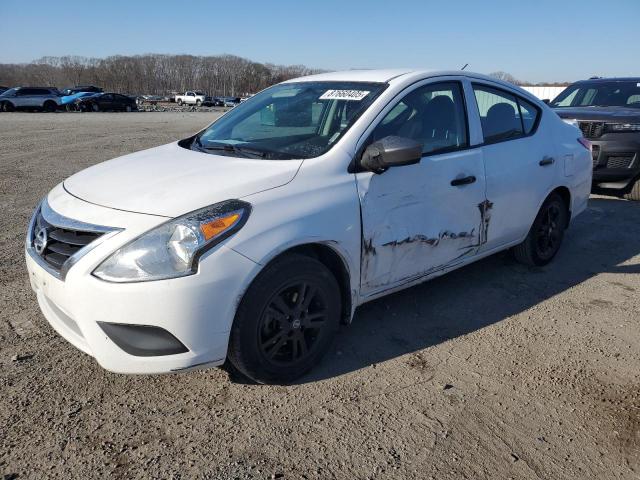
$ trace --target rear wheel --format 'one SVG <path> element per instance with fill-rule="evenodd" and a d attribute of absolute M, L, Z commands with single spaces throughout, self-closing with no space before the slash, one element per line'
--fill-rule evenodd
<path fill-rule="evenodd" d="M 338 329 L 341 307 L 339 287 L 331 272 L 320 262 L 310 257 L 292 254 L 277 260 L 267 267 L 254 281 L 240 303 L 230 336 L 229 359 L 233 366 L 249 378 L 260 383 L 288 383 L 301 376 L 317 364 L 328 349 Z"/>
<path fill-rule="evenodd" d="M 197 100 L 196 102 L 196 106 L 199 107 L 202 105 L 202 101 L 201 100 Z"/>
<path fill-rule="evenodd" d="M 2 110 L 6 112 L 13 112 L 15 109 L 14 105 L 10 102 L 4 102 L 2 105 Z"/>
<path fill-rule="evenodd" d="M 561 196 L 555 193 L 549 196 L 542 206 L 527 236 L 523 242 L 513 248 L 515 258 L 520 262 L 528 265 L 537 266 L 542 266 L 548 264 L 555 256 L 559 250 L 568 221 L 568 208 Z"/>
<path fill-rule="evenodd" d="M 637 179 L 633 185 L 630 191 L 624 195 L 624 198 L 635 201 L 640 201 L 640 179 Z"/>
<path fill-rule="evenodd" d="M 44 111 L 47 112 L 53 112 L 57 109 L 57 105 L 55 102 L 51 101 L 46 101 L 43 106 Z"/>

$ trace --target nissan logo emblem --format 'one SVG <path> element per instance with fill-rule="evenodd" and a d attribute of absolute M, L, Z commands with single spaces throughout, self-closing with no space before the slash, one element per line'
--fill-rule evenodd
<path fill-rule="evenodd" d="M 43 226 L 37 233 L 33 241 L 33 245 L 35 249 L 38 254 L 42 255 L 42 254 L 46 248 L 48 240 L 47 230 Z"/>

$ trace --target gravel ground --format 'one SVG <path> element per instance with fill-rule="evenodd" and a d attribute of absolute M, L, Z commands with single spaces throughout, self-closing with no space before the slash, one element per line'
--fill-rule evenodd
<path fill-rule="evenodd" d="M 119 155 L 185 137 L 214 119 L 215 113 L 0 114 L 0 300 L 0 473 L 7 478 L 248 478 L 631 479 L 640 476 L 640 204 L 604 197 L 591 197 L 589 208 L 571 227 L 558 258 L 547 268 L 528 268 L 515 263 L 507 253 L 497 255 L 433 281 L 363 306 L 316 370 L 294 386 L 250 386 L 221 369 L 166 376 L 126 376 L 109 373 L 55 334 L 40 314 L 28 282 L 22 255 L 24 231 L 33 206 L 55 184 L 82 168 Z"/>

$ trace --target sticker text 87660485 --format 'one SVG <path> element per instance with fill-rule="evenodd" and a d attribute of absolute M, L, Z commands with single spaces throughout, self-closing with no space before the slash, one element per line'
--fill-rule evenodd
<path fill-rule="evenodd" d="M 370 93 L 369 91 L 353 90 L 328 90 L 319 97 L 320 100 L 341 100 L 356 101 L 360 101 L 364 98 Z"/>

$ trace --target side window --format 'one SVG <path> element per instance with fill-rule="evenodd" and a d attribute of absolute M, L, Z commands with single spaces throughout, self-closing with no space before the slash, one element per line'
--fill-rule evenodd
<path fill-rule="evenodd" d="M 523 126 L 516 97 L 506 92 L 482 85 L 473 84 L 473 88 L 480 116 L 484 139 L 485 143 L 492 143 L 517 138 L 523 136 Z"/>
<path fill-rule="evenodd" d="M 409 93 L 390 110 L 375 129 L 372 135 L 372 141 L 376 141 L 388 136 L 397 136 L 410 138 L 423 143 L 423 154 L 460 149 L 468 146 L 467 126 L 464 103 L 461 86 L 458 82 L 448 82 L 444 83 L 430 84 L 418 88 Z"/>
<path fill-rule="evenodd" d="M 595 97 L 598 92 L 598 90 L 594 88 L 589 88 L 591 89 L 588 89 L 583 93 L 582 98 L 579 103 L 580 106 L 590 105 L 593 104 L 593 101 Z"/>

